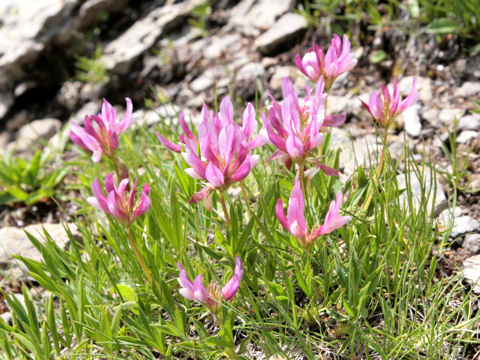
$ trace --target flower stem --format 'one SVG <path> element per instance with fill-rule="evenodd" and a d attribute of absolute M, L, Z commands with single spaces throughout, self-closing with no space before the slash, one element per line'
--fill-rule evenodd
<path fill-rule="evenodd" d="M 220 195 L 220 199 L 224 214 L 226 222 L 229 228 L 231 224 L 230 218 L 228 214 L 228 211 L 226 207 L 225 200 L 223 192 L 221 192 Z"/>
<path fill-rule="evenodd" d="M 111 158 L 113 163 L 115 172 L 116 173 L 119 180 L 120 181 L 124 179 L 129 177 L 128 170 L 124 162 L 115 155 L 111 155 L 113 156 Z"/>
<path fill-rule="evenodd" d="M 383 140 L 383 146 L 380 161 L 377 167 L 376 171 L 376 175 L 373 180 L 375 185 L 378 185 L 379 180 L 382 174 L 383 166 L 385 158 L 387 148 L 388 144 L 387 142 L 388 140 L 388 126 L 385 130 L 385 132 Z M 369 188 L 368 197 L 365 203 L 362 210 L 366 212 L 368 210 L 373 197 L 373 186 L 372 186 L 370 187 Z"/>
<path fill-rule="evenodd" d="M 304 172 L 305 168 L 303 163 L 300 163 L 298 164 L 299 168 L 299 179 L 304 199 L 306 199 L 305 179 Z"/>
<path fill-rule="evenodd" d="M 245 202 L 247 206 L 247 210 L 249 215 L 250 220 L 252 217 L 252 211 L 250 207 L 250 199 L 246 190 L 246 188 L 242 181 L 241 183 L 240 181 L 241 191 L 242 191 L 242 195 L 244 198 Z"/>
<path fill-rule="evenodd" d="M 152 285 L 153 287 L 153 279 L 147 267 L 142 258 L 134 238 L 130 226 L 127 231 L 129 241 L 132 248 L 142 269 L 145 273 L 149 281 Z"/>

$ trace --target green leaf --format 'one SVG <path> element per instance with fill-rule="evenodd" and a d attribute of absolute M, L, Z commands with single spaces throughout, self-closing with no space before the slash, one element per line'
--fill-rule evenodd
<path fill-rule="evenodd" d="M 136 301 L 136 297 L 134 289 L 133 290 L 130 286 L 123 284 L 117 284 L 118 291 L 119 291 L 124 300 L 131 302 L 135 302 Z M 113 293 L 115 290 L 113 287 L 109 290 Z"/>
<path fill-rule="evenodd" d="M 435 20 L 427 27 L 426 32 L 432 34 L 439 34 L 437 35 L 456 33 L 460 28 L 458 23 L 453 20 L 446 18 L 441 18 Z"/>
<path fill-rule="evenodd" d="M 380 49 L 372 52 L 369 57 L 370 62 L 371 62 L 374 64 L 380 63 L 382 61 L 386 59 L 386 52 Z"/>

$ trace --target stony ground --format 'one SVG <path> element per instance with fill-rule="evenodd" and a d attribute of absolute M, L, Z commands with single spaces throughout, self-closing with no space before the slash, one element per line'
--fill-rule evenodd
<path fill-rule="evenodd" d="M 0 9 L 0 152 L 11 151 L 22 157 L 31 156 L 34 148 L 63 149 L 71 119 L 81 123 L 85 115 L 98 112 L 103 97 L 123 108 L 127 95 L 134 101 L 137 123 L 150 126 L 161 120 L 157 114 L 175 121 L 178 110 L 186 108 L 195 118 L 203 102 L 212 105 L 217 97 L 230 93 L 242 101 L 255 101 L 258 94 L 260 107 L 265 99 L 264 88 L 278 94 L 283 76 L 295 77 L 298 88 L 308 84 L 293 64 L 295 53 L 305 51 L 314 41 L 326 48 L 329 39 L 324 26 L 310 27 L 306 19 L 292 11 L 297 4 L 292 0 L 271 0 L 213 1 L 210 8 L 199 7 L 203 1 L 171 1 L 59 0 L 4 0 Z M 447 226 L 453 223 L 451 249 L 441 258 L 446 268 L 456 272 L 459 264 L 464 264 L 466 278 L 475 282 L 480 276 L 480 115 L 473 100 L 480 97 L 480 55 L 469 57 L 454 38 L 447 37 L 440 43 L 431 35 L 407 35 L 394 28 L 367 30 L 360 23 L 354 34 L 363 31 L 363 40 L 353 37 L 353 49 L 360 63 L 351 73 L 337 81 L 328 102 L 328 112 L 347 112 L 347 124 L 333 133 L 332 145 L 342 146 L 341 169 L 344 179 L 352 174 L 355 163 L 365 163 L 377 145 L 374 127 L 358 100 L 367 98 L 371 91 L 399 76 L 402 95 L 409 93 L 413 77 L 417 75 L 417 88 L 421 94 L 419 102 L 400 117 L 390 138 L 392 158 L 397 159 L 406 141 L 416 160 L 431 160 L 444 176 L 440 177 L 435 207 L 438 222 Z M 22 231 L 40 231 L 42 224 L 62 246 L 66 242 L 63 226 L 78 209 L 68 199 L 75 191 L 56 201 L 45 199 L 29 207 L 20 203 L 0 206 L 0 266 L 15 269 L 0 276 L 2 287 L 16 292 L 20 291 L 19 280 L 27 278 L 9 256 L 12 252 L 32 257 L 39 257 Z M 79 56 L 91 57 L 99 43 L 104 55 L 91 63 L 99 67 L 83 78 L 78 66 Z M 461 178 L 452 179 L 453 166 L 442 148 L 452 151 L 454 138 L 457 145 L 457 155 Z M 378 49 L 386 50 L 387 58 L 373 65 L 369 56 Z M 454 184 L 458 187 L 458 198 L 454 210 L 444 210 L 451 204 Z M 449 137 L 456 118 L 459 124 L 456 138 Z M 67 148 L 62 158 L 66 160 L 76 155 Z M 8 318 L 8 309 L 0 302 L 0 311 Z M 152 99 L 146 108 L 144 98 Z"/>

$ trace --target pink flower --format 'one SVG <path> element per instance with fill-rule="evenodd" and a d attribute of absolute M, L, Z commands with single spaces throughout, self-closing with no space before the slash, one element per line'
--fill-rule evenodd
<path fill-rule="evenodd" d="M 369 103 L 367 104 L 360 99 L 363 105 L 377 122 L 385 129 L 386 129 L 390 126 L 398 114 L 404 111 L 418 100 L 419 93 L 415 92 L 416 80 L 414 77 L 411 91 L 406 98 L 400 101 L 399 91 L 396 77 L 394 80 L 392 95 L 386 86 L 381 86 L 382 98 L 376 90 L 372 93 L 369 99 Z"/>
<path fill-rule="evenodd" d="M 343 226 L 350 220 L 350 216 L 341 216 L 339 213 L 343 195 L 341 191 L 337 193 L 336 201 L 332 201 L 324 222 L 321 226 L 315 226 L 309 234 L 304 214 L 305 206 L 304 197 L 301 188 L 300 181 L 297 180 L 292 190 L 288 206 L 287 217 L 285 214 L 282 200 L 278 199 L 276 206 L 276 214 L 281 224 L 301 243 L 308 248 L 319 236 L 327 234 Z"/>
<path fill-rule="evenodd" d="M 138 181 L 136 180 L 129 194 L 128 191 L 129 178 L 123 179 L 117 188 L 113 180 L 113 173 L 109 173 L 105 180 L 105 184 L 106 196 L 104 193 L 97 178 L 92 182 L 91 186 L 94 197 L 89 197 L 87 200 L 92 206 L 99 210 L 102 210 L 118 219 L 120 223 L 127 226 L 132 224 L 136 219 L 147 211 L 150 205 L 150 201 L 148 194 L 150 189 L 148 183 L 145 184 L 139 200 L 135 203 L 135 193 Z"/>
<path fill-rule="evenodd" d="M 269 160 L 278 158 L 283 160 L 287 165 L 294 162 L 302 165 L 323 142 L 323 132 L 327 126 L 341 126 L 345 120 L 345 114 L 333 115 L 324 117 L 325 103 L 325 95 L 323 92 L 324 85 L 323 78 L 319 78 L 314 95 L 309 87 L 306 88 L 307 96 L 303 99 L 299 99 L 295 91 L 293 84 L 290 79 L 284 78 L 282 84 L 282 91 L 284 99 L 281 105 L 276 101 L 270 93 L 272 104 L 268 112 L 268 116 L 263 115 L 264 124 L 270 141 L 278 150 L 273 153 Z M 329 175 L 338 175 L 336 170 L 319 163 L 315 158 L 313 162 Z"/>
<path fill-rule="evenodd" d="M 350 70 L 356 66 L 357 62 L 350 50 L 351 45 L 347 35 L 343 35 L 343 42 L 337 34 L 334 34 L 330 47 L 325 55 L 321 47 L 313 43 L 313 49 L 309 49 L 307 53 L 302 57 L 299 53 L 295 56 L 295 62 L 298 68 L 309 78 L 316 82 L 323 76 L 325 83 L 325 91 L 328 93 L 336 78 L 341 74 Z"/>
<path fill-rule="evenodd" d="M 193 282 L 189 279 L 181 263 L 179 261 L 177 264 L 179 271 L 178 281 L 181 287 L 179 291 L 181 295 L 191 301 L 196 300 L 207 306 L 211 311 L 215 312 L 218 308 L 218 303 L 221 302 L 221 298 L 217 289 L 216 284 L 210 284 L 209 291 L 207 291 L 202 281 L 202 276 L 198 275 Z M 243 276 L 243 266 L 240 258 L 236 255 L 235 260 L 235 265 L 234 274 L 232 277 L 222 289 L 221 294 L 225 300 L 229 300 L 233 298 L 237 292 Z"/>
<path fill-rule="evenodd" d="M 185 134 L 180 136 L 179 143 L 175 144 L 164 138 L 161 134 L 157 133 L 160 142 L 171 151 L 180 153 L 190 167 L 185 170 L 191 177 L 206 181 L 207 185 L 190 199 L 190 202 L 195 203 L 205 198 L 214 190 L 224 191 L 233 183 L 243 180 L 249 173 L 258 160 L 258 156 L 250 154 L 253 148 L 263 145 L 266 140 L 260 135 L 252 139 L 256 126 L 254 106 L 249 103 L 244 111 L 242 127 L 233 121 L 233 106 L 228 95 L 220 103 L 220 112 L 215 115 L 213 111 L 209 111 L 204 103 L 202 111 L 202 121 L 198 129 L 198 141 L 185 123 L 183 113 L 180 114 L 180 124 Z"/>
<path fill-rule="evenodd" d="M 126 98 L 127 107 L 123 119 L 117 123 L 117 116 L 115 110 L 108 101 L 104 99 L 100 114 L 85 117 L 84 128 L 80 127 L 77 123 L 73 122 L 70 135 L 72 141 L 83 148 L 92 152 L 92 160 L 96 162 L 100 161 L 103 152 L 107 157 L 113 157 L 115 149 L 119 146 L 118 136 L 133 123 L 132 108 L 132 103 L 130 99 Z M 97 130 L 92 124 L 92 119 L 97 123 Z"/>

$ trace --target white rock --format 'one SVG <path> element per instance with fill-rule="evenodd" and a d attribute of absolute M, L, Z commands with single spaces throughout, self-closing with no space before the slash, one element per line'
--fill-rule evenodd
<path fill-rule="evenodd" d="M 439 120 L 439 116 L 440 110 L 439 110 L 435 108 L 427 108 L 429 109 L 424 109 L 421 114 L 422 117 L 432 125 L 436 127 L 440 127 L 441 125 L 440 121 Z"/>
<path fill-rule="evenodd" d="M 463 210 L 459 207 L 455 207 L 452 212 L 452 209 L 447 209 L 443 210 L 437 218 L 437 221 L 441 224 L 445 226 L 447 226 L 451 223 L 453 224 L 454 219 L 461 216 Z"/>
<path fill-rule="evenodd" d="M 439 114 L 438 116 L 438 120 L 445 125 L 449 125 L 451 126 L 454 124 L 455 118 L 459 118 L 464 114 L 464 110 L 459 108 L 450 108 L 446 109 L 442 109 Z"/>
<path fill-rule="evenodd" d="M 265 72 L 265 71 L 261 63 L 247 63 L 239 70 L 236 76 L 236 80 L 239 81 L 245 81 L 254 80 L 263 76 Z"/>
<path fill-rule="evenodd" d="M 10 93 L 0 93 L 0 121 L 4 117 L 12 105 L 13 105 L 14 99 L 13 95 Z M 1 55 L 1 51 L 0 49 L 0 53 Z"/>
<path fill-rule="evenodd" d="M 190 88 L 195 92 L 202 92 L 212 87 L 217 83 L 217 86 L 219 86 L 218 81 L 222 79 L 222 78 L 226 78 L 227 74 L 225 67 L 222 65 L 209 68 L 205 71 L 198 77 L 190 83 Z"/>
<path fill-rule="evenodd" d="M 480 222 L 473 218 L 469 216 L 461 216 L 454 219 L 453 226 L 450 235 L 450 237 L 455 238 L 466 233 L 472 232 L 477 230 L 480 226 Z"/>
<path fill-rule="evenodd" d="M 420 108 L 420 104 L 414 104 L 406 109 L 402 114 L 402 116 L 404 123 L 404 128 L 407 133 L 408 134 L 413 137 L 418 137 L 421 133 L 422 127 L 419 115 Z"/>
<path fill-rule="evenodd" d="M 458 135 L 456 140 L 458 144 L 459 143 L 463 143 L 461 144 L 467 143 L 472 139 L 480 137 L 480 134 L 476 131 L 468 130 L 464 130 L 466 131 L 463 131 Z"/>
<path fill-rule="evenodd" d="M 407 174 L 401 174 L 397 176 L 397 180 L 399 189 L 407 188 L 407 178 L 409 181 L 409 188 L 400 195 L 399 201 L 405 209 L 408 209 L 409 205 L 408 191 L 410 191 L 414 209 L 409 209 L 409 211 L 413 211 L 419 209 L 420 204 L 426 199 L 428 199 L 426 209 L 430 213 L 433 205 L 434 215 L 439 214 L 447 205 L 447 201 L 445 193 L 437 177 L 436 183 L 434 183 L 432 175 L 427 168 L 423 176 L 423 186 L 421 183 L 419 178 L 414 171 Z"/>
<path fill-rule="evenodd" d="M 468 283 L 470 283 L 473 287 L 473 291 L 478 294 L 480 291 L 480 255 L 476 255 L 469 258 L 464 261 L 463 266 L 463 275 Z"/>
<path fill-rule="evenodd" d="M 269 84 L 272 90 L 276 90 L 281 89 L 282 82 L 284 77 L 294 78 L 297 73 L 297 68 L 294 66 L 276 66 L 273 74 Z"/>
<path fill-rule="evenodd" d="M 478 253 L 480 250 L 480 234 L 470 234 L 466 235 L 464 240 L 462 244 L 462 247 L 468 250 L 473 253 Z"/>
<path fill-rule="evenodd" d="M 458 129 L 461 130 L 480 130 L 480 114 L 469 114 L 471 115 L 466 115 L 460 118 L 459 122 L 458 123 Z"/>
<path fill-rule="evenodd" d="M 360 113 L 363 107 L 360 101 L 356 97 L 344 96 L 333 95 L 329 95 L 327 102 L 327 112 L 334 114 L 343 112 L 356 115 Z"/>
<path fill-rule="evenodd" d="M 17 133 L 17 139 L 13 146 L 19 153 L 28 151 L 34 148 L 40 148 L 44 146 L 46 142 L 56 134 L 60 130 L 62 123 L 57 119 L 46 118 L 46 119 L 36 120 L 23 126 Z"/>
<path fill-rule="evenodd" d="M 454 95 L 456 97 L 462 97 L 466 98 L 475 96 L 479 94 L 480 94 L 480 82 L 474 82 L 468 81 L 464 83 L 463 83 L 461 87 L 456 89 L 455 88 Z"/>
<path fill-rule="evenodd" d="M 212 38 L 210 44 L 206 46 L 206 49 L 204 49 L 203 54 L 207 59 L 217 59 L 225 52 L 233 53 L 239 51 L 241 48 L 241 38 L 239 34 L 236 33 L 232 34 L 228 34 L 221 36 L 217 36 Z"/>
<path fill-rule="evenodd" d="M 420 100 L 424 103 L 431 101 L 432 97 L 432 87 L 431 80 L 428 78 L 416 76 L 416 91 L 420 93 Z M 410 92 L 412 88 L 414 76 L 408 76 L 402 78 L 398 83 L 400 94 L 403 96 L 407 96 Z"/>
<path fill-rule="evenodd" d="M 287 13 L 280 18 L 269 30 L 256 39 L 254 45 L 255 49 L 264 54 L 267 54 L 272 52 L 280 45 L 295 37 L 298 33 L 307 28 L 308 24 L 306 19 L 302 16 L 291 13 Z"/>

